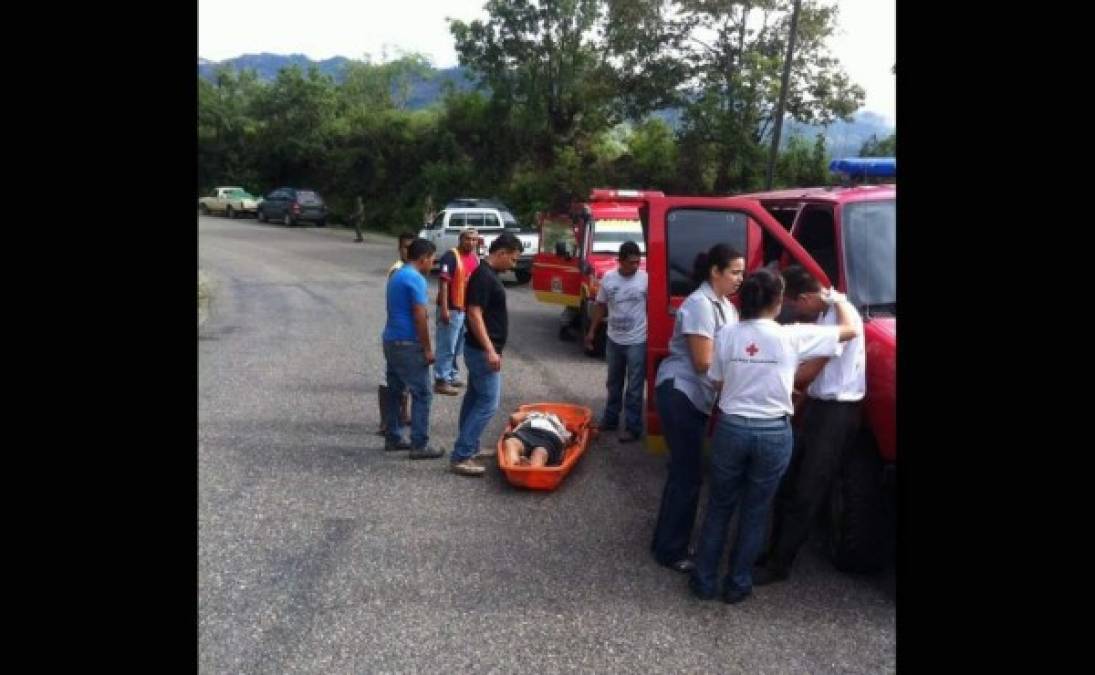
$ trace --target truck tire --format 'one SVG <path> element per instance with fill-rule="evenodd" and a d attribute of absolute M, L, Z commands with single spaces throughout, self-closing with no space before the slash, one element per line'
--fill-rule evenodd
<path fill-rule="evenodd" d="M 584 301 L 582 306 L 581 317 L 581 330 L 580 339 L 583 345 L 583 350 L 586 355 L 597 358 L 603 358 L 605 355 L 606 341 L 606 326 L 602 323 L 594 339 L 594 346 L 592 350 L 586 349 L 584 345 L 585 335 L 587 335 L 592 322 L 591 317 L 592 303 L 588 301 Z"/>
<path fill-rule="evenodd" d="M 207 206 L 204 203 L 199 205 L 198 209 L 201 216 L 209 216 L 209 210 Z"/>
<path fill-rule="evenodd" d="M 234 210 L 230 204 L 226 208 L 225 217 L 231 219 L 236 219 L 236 214 Z"/>
<path fill-rule="evenodd" d="M 882 462 L 875 444 L 868 433 L 864 433 L 845 454 L 830 496 L 829 549 L 834 565 L 841 571 L 856 573 L 876 572 L 883 566 L 884 554 L 883 530 L 885 519 L 882 491 Z"/>
<path fill-rule="evenodd" d="M 531 270 L 514 269 L 514 273 L 517 281 L 520 284 L 524 284 L 529 282 L 531 278 Z"/>
<path fill-rule="evenodd" d="M 267 222 L 266 216 L 263 210 L 260 208 L 256 210 L 256 217 L 258 221 L 263 223 Z"/>

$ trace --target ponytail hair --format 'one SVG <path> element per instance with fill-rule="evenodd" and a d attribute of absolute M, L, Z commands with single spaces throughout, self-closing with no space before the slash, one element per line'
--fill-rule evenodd
<path fill-rule="evenodd" d="M 727 268 L 732 260 L 745 257 L 735 249 L 724 243 L 717 243 L 706 252 L 699 253 L 694 261 L 693 274 L 693 281 L 697 286 L 702 284 L 710 279 L 711 267 L 717 267 L 719 273 Z"/>
<path fill-rule="evenodd" d="M 784 289 L 784 281 L 782 276 L 764 268 L 760 268 L 745 278 L 738 293 L 741 303 L 740 314 L 742 320 L 755 319 L 765 310 L 771 307 L 780 300 Z"/>

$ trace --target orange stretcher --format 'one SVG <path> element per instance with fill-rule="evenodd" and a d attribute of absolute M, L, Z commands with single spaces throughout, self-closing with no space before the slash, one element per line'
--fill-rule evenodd
<path fill-rule="evenodd" d="M 565 449 L 562 463 L 557 466 L 534 467 L 510 464 L 504 451 L 504 434 L 514 430 L 514 425 L 508 424 L 497 444 L 498 465 L 512 485 L 529 489 L 550 491 L 556 489 L 585 452 L 589 442 L 596 435 L 591 425 L 593 415 L 590 408 L 566 403 L 536 403 L 519 406 L 516 412 L 537 412 L 552 413 L 559 417 L 565 426 L 574 436 L 573 440 Z"/>

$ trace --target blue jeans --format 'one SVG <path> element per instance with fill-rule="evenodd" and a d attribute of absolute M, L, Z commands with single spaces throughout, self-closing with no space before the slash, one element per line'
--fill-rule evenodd
<path fill-rule="evenodd" d="M 387 439 L 394 444 L 402 439 L 404 427 L 401 421 L 399 406 L 405 389 L 410 391 L 412 400 L 411 419 L 411 443 L 413 448 L 420 449 L 427 448 L 429 417 L 432 395 L 429 385 L 429 368 L 421 343 L 407 341 L 384 341 L 383 348 L 386 364 L 386 374 L 389 393 L 387 403 L 389 424 Z"/>
<path fill-rule="evenodd" d="M 623 397 L 625 376 L 627 380 L 625 411 L 625 427 L 627 431 L 640 436 L 643 429 L 642 409 L 645 372 L 646 342 L 632 345 L 621 345 L 606 337 L 607 383 L 606 381 L 607 395 L 605 407 L 601 420 L 602 429 L 617 429 Z"/>
<path fill-rule="evenodd" d="M 465 394 L 460 408 L 458 434 L 450 460 L 453 464 L 468 459 L 479 451 L 479 438 L 499 407 L 501 387 L 501 372 L 491 370 L 488 364 L 486 352 L 466 343 L 464 351 L 465 364 L 468 371 L 468 377 Z"/>
<path fill-rule="evenodd" d="M 466 315 L 463 310 L 449 309 L 450 321 L 446 326 L 440 319 L 440 309 L 438 307 L 436 325 L 436 360 L 434 366 L 434 381 L 439 382 L 445 382 L 450 383 L 456 380 L 458 370 L 457 357 L 463 350 L 466 331 L 465 321 Z"/>
<path fill-rule="evenodd" d="M 688 549 L 695 520 L 702 481 L 701 468 L 703 442 L 709 415 L 697 410 L 686 395 L 674 388 L 673 378 L 661 383 L 655 390 L 655 398 L 664 436 L 668 447 L 668 470 L 651 548 L 655 558 L 662 564 L 667 565 L 689 557 Z"/>
<path fill-rule="evenodd" d="M 717 576 L 730 520 L 740 500 L 741 506 L 737 533 L 731 555 L 728 573 L 724 581 L 724 591 L 750 592 L 752 588 L 752 568 L 764 544 L 768 514 L 773 499 L 792 454 L 792 432 L 788 418 L 760 419 L 721 415 L 715 431 L 711 467 L 711 486 L 707 512 L 700 531 L 692 583 L 700 594 L 713 595 L 716 591 Z"/>

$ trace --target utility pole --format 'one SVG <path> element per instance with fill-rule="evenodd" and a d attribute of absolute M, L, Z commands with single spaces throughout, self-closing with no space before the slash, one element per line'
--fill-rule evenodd
<path fill-rule="evenodd" d="M 772 142 L 767 170 L 766 183 L 766 190 L 771 190 L 773 182 L 774 168 L 779 146 L 791 66 L 797 28 L 797 22 L 800 6 L 800 0 L 794 0 L 787 51 L 782 73 L 780 93 L 774 124 Z"/>

